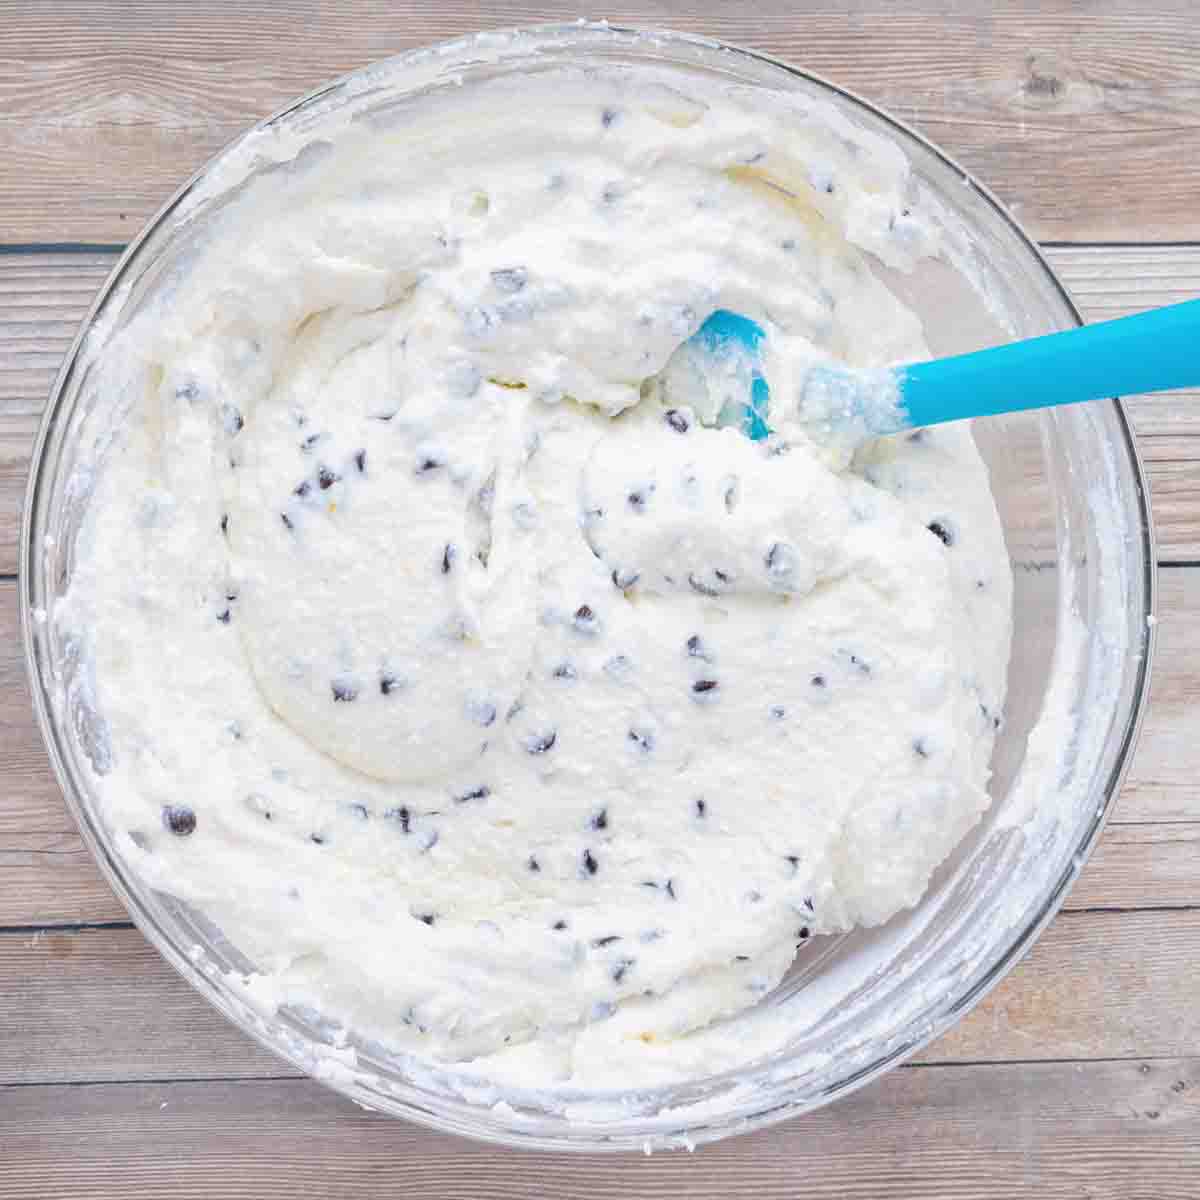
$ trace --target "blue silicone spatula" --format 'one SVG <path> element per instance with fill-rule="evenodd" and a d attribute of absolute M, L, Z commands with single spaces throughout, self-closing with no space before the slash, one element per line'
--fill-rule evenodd
<path fill-rule="evenodd" d="M 872 371 L 824 364 L 809 371 L 795 401 L 800 418 L 808 418 L 831 438 L 852 441 L 950 421 L 1138 393 L 1162 391 L 1200 385 L 1200 300 L 1192 300 L 1147 312 L 957 356 Z M 705 353 L 722 356 L 734 348 L 756 357 L 765 332 L 754 320 L 728 310 L 716 310 L 691 339 Z M 761 372 L 754 370 L 740 420 L 741 429 L 755 441 L 768 436 L 771 398 Z"/>

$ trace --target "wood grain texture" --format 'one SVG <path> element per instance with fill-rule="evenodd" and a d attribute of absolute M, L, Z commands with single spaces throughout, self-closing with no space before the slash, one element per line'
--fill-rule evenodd
<path fill-rule="evenodd" d="M 1116 819 L 1108 826 L 1091 858 L 1072 888 L 1064 907 L 1067 911 L 1103 908 L 1152 908 L 1200 907 L 1200 821 L 1139 824 L 1121 824 Z M 1124 805 L 1124 796 L 1116 808 L 1118 820 Z"/>
<path fill-rule="evenodd" d="M 0 1199 L 53 1196 L 57 1200 L 136 1200 L 149 1196 L 365 1200 L 398 1195 L 410 1200 L 523 1200 L 529 1196 L 718 1200 L 992 1200 L 1019 1195 L 1046 1200 L 1195 1200 L 1200 1163 L 1200 1059 L 1176 1058 L 1156 1061 L 999 1067 L 903 1068 L 834 1105 L 762 1132 L 685 1153 L 643 1155 L 539 1155 L 476 1145 L 362 1111 L 305 1080 L 41 1087 L 0 1090 Z"/>
<path fill-rule="evenodd" d="M 1200 819 L 1200 772 L 1195 765 L 1198 751 L 1197 723 L 1200 701 L 1200 570 L 1193 568 L 1160 568 L 1158 575 L 1158 637 L 1151 681 L 1148 711 L 1131 769 L 1113 815 L 1116 822 L 1193 821 Z"/>
<path fill-rule="evenodd" d="M 1176 912 L 1060 913 L 1021 965 L 956 1026 L 918 1056 L 921 1061 L 974 1062 L 1021 1060 L 1119 1058 L 1193 1053 L 1200 1044 L 1200 1005 L 1196 1001 L 1195 954 L 1200 942 L 1200 910 Z"/>
<path fill-rule="evenodd" d="M 961 1025 L 875 1085 L 809 1117 L 688 1155 L 587 1158 L 520 1154 L 479 1146 L 360 1111 L 267 1055 L 208 1008 L 131 928 L 25 930 L 13 927 L 118 921 L 125 915 L 92 864 L 52 779 L 32 722 L 16 630 L 14 584 L 0 580 L 0 1200 L 186 1196 L 271 1200 L 335 1197 L 665 1196 L 914 1200 L 1200 1200 L 1200 1021 L 1193 968 L 1200 945 L 1200 817 L 1196 725 L 1200 688 L 1200 569 L 1160 570 L 1160 644 L 1149 718 L 1114 819 L 1060 915 L 1024 961 Z M 1200 11 L 1195 0 L 1024 0 L 998 7 L 979 0 L 918 0 L 885 7 L 871 0 L 715 4 L 714 0 L 618 0 L 610 20 L 697 30 L 777 54 L 859 91 L 941 143 L 994 188 L 1037 236 L 1062 242 L 1200 241 Z M 581 4 L 454 0 L 450 3 L 288 0 L 262 7 L 212 0 L 169 6 L 153 0 L 67 0 L 53 5 L 0 1 L 0 243 L 126 242 L 192 170 L 255 119 L 333 75 L 403 48 L 474 29 L 585 15 Z M 115 254 L 0 254 L 0 576 L 15 569 L 17 521 L 32 438 L 57 365 Z M 1136 398 L 1129 407 L 1151 478 L 1163 561 L 1200 563 L 1200 392 Z M 1090 321 L 1200 294 L 1200 245 L 1053 246 L 1048 252 Z"/>
<path fill-rule="evenodd" d="M 20 512 L 34 434 L 58 367 L 95 295 L 118 255 L 92 252 L 0 255 L 0 573 L 15 571 Z M 1200 561 L 1200 390 L 1131 398 L 1127 403 L 1147 468 L 1158 535 L 1160 561 Z M 1047 253 L 1089 321 L 1104 319 L 1200 295 L 1200 246 L 1196 247 L 1088 247 L 1050 248 Z"/>
<path fill-rule="evenodd" d="M 1157 4 L 1151 21 L 1137 0 L 1032 0 L 1000 6 L 922 0 L 885 11 L 865 0 L 833 0 L 816 7 L 779 0 L 717 5 L 708 0 L 625 0 L 604 10 L 611 21 L 703 33 L 781 57 L 857 91 L 923 131 L 993 187 L 1038 237 L 1064 240 L 1179 239 L 1200 237 L 1194 164 L 1200 157 L 1200 25 L 1188 0 Z M 463 0 L 438 6 L 407 0 L 384 6 L 365 0 L 287 0 L 264 7 L 202 0 L 180 7 L 149 3 L 104 4 L 102 21 L 90 0 L 38 5 L 9 0 L 0 5 L 0 61 L 20 61 L 23 69 L 0 74 L 0 235 L 6 241 L 127 240 L 187 176 L 246 126 L 332 77 L 394 52 L 476 30 L 595 15 L 585 4 Z"/>
<path fill-rule="evenodd" d="M 222 1018 L 168 967 L 136 928 L 0 932 L 0 1084 L 241 1077 L 293 1073 Z M 961 1023 L 918 1054 L 918 1061 L 932 1064 L 1163 1057 L 1195 1053 L 1200 1044 L 1200 1005 L 1196 1005 L 1195 956 L 1200 940 L 1200 910 L 1061 913 L 1022 963 Z"/>
<path fill-rule="evenodd" d="M 0 1084 L 140 1079 L 276 1076 L 296 1074 L 281 1060 L 257 1046 L 183 982 L 135 928 L 0 933 L 0 1040 Z"/>
<path fill-rule="evenodd" d="M 1200 697 L 1200 569 L 1160 569 L 1159 646 L 1152 682 L 1149 712 L 1129 776 L 1100 849 L 1069 896 L 1067 907 L 1158 907 L 1200 904 L 1200 794 L 1195 771 L 1196 713 Z M 15 583 L 0 582 L 0 861 L 0 925 L 48 925 L 121 919 L 126 915 L 87 854 L 52 776 L 33 716 L 24 671 L 17 620 Z"/>
<path fill-rule="evenodd" d="M 64 831 L 53 833 L 0 833 L 0 931 L 6 926 L 41 927 L 128 919 L 128 913 L 103 880 L 90 853 L 77 832 Z M 64 820 L 70 825 L 72 819 L 63 812 Z"/>

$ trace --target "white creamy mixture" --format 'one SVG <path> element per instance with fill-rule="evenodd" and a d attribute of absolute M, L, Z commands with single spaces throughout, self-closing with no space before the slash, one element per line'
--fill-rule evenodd
<path fill-rule="evenodd" d="M 999 519 L 969 430 L 950 427 L 873 444 L 848 463 L 809 442 L 794 411 L 803 370 L 816 360 L 875 366 L 927 356 L 918 319 L 880 282 L 876 259 L 901 272 L 940 250 L 936 229 L 909 197 L 906 162 L 895 148 L 839 122 L 716 89 L 701 99 L 633 78 L 550 74 L 535 82 L 479 84 L 387 128 L 355 127 L 251 183 L 181 266 L 158 281 L 107 353 L 106 369 L 125 412 L 95 486 L 64 614 L 82 642 L 107 740 L 103 809 L 137 872 L 207 914 L 259 969 L 247 985 L 263 1001 L 307 1006 L 402 1051 L 542 1083 L 617 1083 L 702 1072 L 736 1059 L 736 1021 L 691 1053 L 698 1032 L 757 1004 L 816 936 L 883 922 L 921 897 L 932 872 L 982 813 L 1008 664 L 1011 582 Z M 723 383 L 663 369 L 682 342 L 718 307 L 744 313 L 764 326 L 773 436 L 762 444 L 711 424 Z"/>

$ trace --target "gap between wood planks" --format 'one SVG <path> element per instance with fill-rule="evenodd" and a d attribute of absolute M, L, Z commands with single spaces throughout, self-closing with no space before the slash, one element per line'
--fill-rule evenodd
<path fill-rule="evenodd" d="M 837 81 L 930 137 L 1006 200 L 1037 237 L 1066 241 L 1118 241 L 1137 234 L 1167 240 L 1195 240 L 1200 225 L 1188 163 L 1195 162 L 1200 139 L 1197 109 L 1200 37 L 1188 4 L 1162 4 L 1150 20 L 1138 0 L 1051 0 L 1019 5 L 921 0 L 888 9 L 886 21 L 861 0 L 802 5 L 786 0 L 721 5 L 709 0 L 613 0 L 604 15 L 616 24 L 676 28 L 753 48 Z M 118 241 L 143 224 L 180 181 L 253 122 L 326 81 L 395 53 L 477 30 L 584 16 L 579 0 L 544 0 L 538 4 L 469 0 L 439 5 L 403 0 L 383 6 L 364 0 L 322 5 L 295 1 L 252 8 L 205 0 L 186 5 L 186 15 L 152 6 L 61 0 L 49 20 L 44 6 L 7 3 L 0 24 L 0 60 L 16 64 L 0 78 L 0 209 L 12 241 L 51 241 L 64 230 L 91 241 Z"/>
<path fill-rule="evenodd" d="M 116 260 L 115 243 L 54 243 L 65 249 L 45 250 L 51 243 L 12 245 L 13 254 L 0 254 L 0 572 L 10 580 L 17 565 L 16 535 L 30 449 L 55 373 L 92 298 Z M 1200 388 L 1176 393 L 1128 398 L 1126 407 L 1137 433 L 1149 481 L 1158 537 L 1159 564 L 1200 564 Z M 1200 240 L 1170 243 L 1128 243 L 1121 246 L 1062 242 L 1046 245 L 1048 255 L 1087 318 L 1094 321 L 1200 294 Z M 1038 546 L 1012 546 L 1015 558 L 1037 557 Z"/>

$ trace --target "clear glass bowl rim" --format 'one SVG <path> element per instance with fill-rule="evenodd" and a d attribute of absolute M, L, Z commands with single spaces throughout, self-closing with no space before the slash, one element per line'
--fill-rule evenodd
<path fill-rule="evenodd" d="M 478 48 L 480 35 L 466 35 L 386 57 L 320 86 L 262 120 L 224 146 L 180 187 L 130 242 L 95 297 L 57 373 L 34 445 L 24 501 L 19 550 L 19 605 L 25 664 L 37 720 L 59 787 L 101 872 L 142 933 L 176 972 L 227 1019 L 273 1053 L 310 1075 L 311 1063 L 245 1020 L 137 899 L 126 881 L 126 868 L 113 853 L 73 783 L 58 725 L 51 717 L 37 609 L 41 543 L 38 515 L 46 481 L 46 453 L 87 332 L 145 243 L 177 209 L 218 160 L 242 138 L 339 91 L 368 72 L 398 73 L 433 52 L 448 54 Z M 935 1014 L 926 1015 L 920 1036 L 898 1039 L 895 1047 L 814 1099 L 775 1104 L 752 1116 L 686 1124 L 671 1135 L 673 1144 L 696 1144 L 773 1125 L 855 1091 L 920 1050 L 967 1014 L 1025 955 L 1062 904 L 1074 878 L 1092 852 L 1128 770 L 1146 709 L 1155 638 L 1156 556 L 1148 484 L 1129 420 L 1119 399 L 1112 398 L 1123 453 L 1137 486 L 1137 529 L 1144 572 L 1129 585 L 1141 599 L 1146 622 L 1132 700 L 1121 728 L 1113 732 L 1119 744 L 1094 817 L 1085 830 L 1072 861 L 1032 918 L 970 987 L 941 1001 Z M 1042 270 L 1076 324 L 1084 323 L 1069 293 L 1036 242 L 988 187 L 921 133 L 853 91 L 765 53 L 693 34 L 580 20 L 491 31 L 481 36 L 547 39 L 590 37 L 621 39 L 650 37 L 667 46 L 741 56 L 777 69 L 859 107 L 914 142 L 969 183 L 1017 237 Z M 431 1128 L 517 1148 L 588 1151 L 638 1149 L 660 1138 L 617 1133 L 611 1138 L 528 1135 L 516 1124 L 505 1132 L 473 1120 L 467 1104 L 447 1106 L 408 1102 L 368 1090 L 351 1080 L 325 1079 L 319 1081 L 367 1107 L 382 1109 Z"/>

